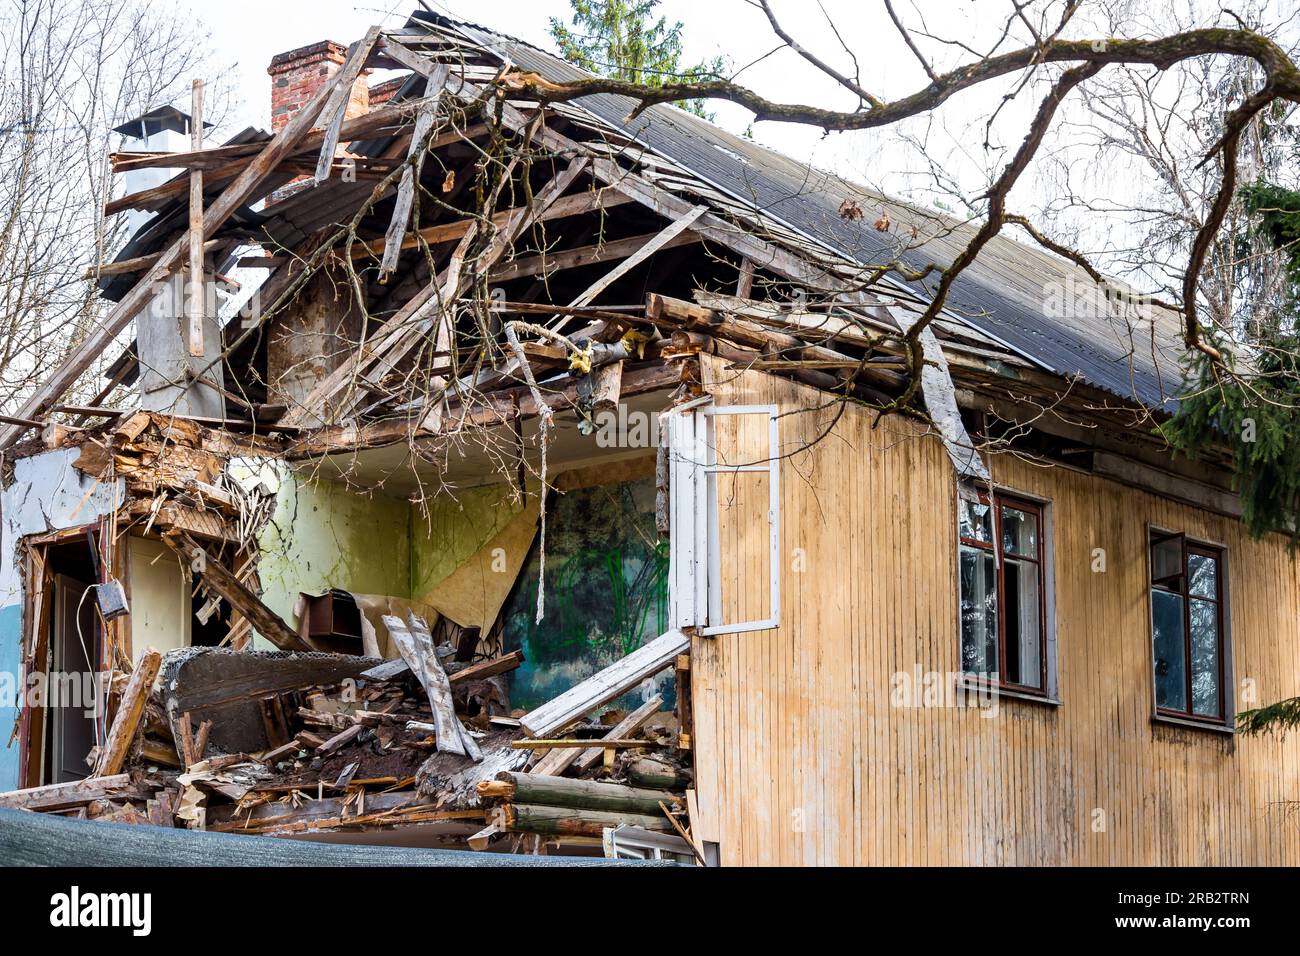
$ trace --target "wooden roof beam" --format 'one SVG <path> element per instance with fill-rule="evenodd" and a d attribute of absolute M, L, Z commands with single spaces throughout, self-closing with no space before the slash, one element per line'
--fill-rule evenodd
<path fill-rule="evenodd" d="M 16 417 L 35 419 L 53 405 L 148 303 L 157 284 L 165 280 L 184 257 L 188 249 L 189 236 L 185 233 L 171 244 L 153 267 L 110 312 L 96 329 L 74 348 L 64 361 L 24 404 Z M 309 102 L 264 148 L 206 210 L 202 223 L 204 234 L 211 235 L 244 203 L 311 129 L 322 107 L 334 90 L 341 72 L 326 82 Z M 26 426 L 10 425 L 0 432 L 0 449 L 9 447 L 27 430 Z M 187 179 L 182 186 L 187 193 L 189 186 Z"/>

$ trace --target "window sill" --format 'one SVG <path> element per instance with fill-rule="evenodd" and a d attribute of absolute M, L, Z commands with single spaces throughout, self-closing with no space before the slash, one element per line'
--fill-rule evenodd
<path fill-rule="evenodd" d="M 970 679 L 963 679 L 958 684 L 964 689 L 978 694 L 995 695 L 998 699 L 1007 698 L 1025 701 L 1054 708 L 1061 706 L 1061 701 L 1056 698 L 1024 691 L 1012 689 Z"/>
<path fill-rule="evenodd" d="M 1193 729 L 1222 735 L 1235 736 L 1237 732 L 1233 726 L 1220 723 L 1213 723 L 1161 714 L 1154 714 L 1150 720 L 1153 724 L 1174 726 Z"/>

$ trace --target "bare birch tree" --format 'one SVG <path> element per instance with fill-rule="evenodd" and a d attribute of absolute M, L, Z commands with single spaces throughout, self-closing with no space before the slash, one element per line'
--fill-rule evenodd
<path fill-rule="evenodd" d="M 185 109 L 191 77 L 208 67 L 204 37 L 189 20 L 138 0 L 4 0 L 0 8 L 0 224 L 0 407 L 12 407 L 96 321 L 102 308 L 93 280 L 85 278 L 86 268 L 110 259 L 127 239 L 121 219 L 105 219 L 101 211 L 114 186 L 107 164 L 107 155 L 120 139 L 111 129 L 149 109 L 172 102 Z M 207 113 L 220 117 L 220 91 Z"/>

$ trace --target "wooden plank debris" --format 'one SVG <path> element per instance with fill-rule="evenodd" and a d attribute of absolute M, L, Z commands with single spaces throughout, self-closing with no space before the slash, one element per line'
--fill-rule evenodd
<path fill-rule="evenodd" d="M 609 739 L 627 738 L 639 731 L 644 724 L 658 712 L 663 702 L 662 696 L 656 695 L 612 727 L 607 735 Z M 604 751 L 597 746 L 583 751 L 574 758 L 573 767 L 580 772 L 588 770 L 604 757 Z M 534 768 L 534 772 L 542 772 L 538 769 Z"/>
<path fill-rule="evenodd" d="M 413 204 L 416 180 L 423 167 L 423 152 L 426 148 L 426 141 L 437 114 L 441 95 L 446 83 L 449 68 L 448 64 L 441 64 L 439 70 L 427 79 L 424 94 L 424 101 L 417 116 L 410 142 L 406 166 L 402 175 L 389 227 L 386 233 L 383 257 L 380 268 L 380 282 L 396 270 Z"/>
<path fill-rule="evenodd" d="M 272 610 L 231 572 L 208 555 L 206 551 L 184 532 L 173 529 L 163 534 L 163 540 L 183 557 L 213 591 L 251 622 L 260 634 L 281 650 L 310 650 L 310 646 Z"/>
<path fill-rule="evenodd" d="M 369 29 L 363 38 L 351 47 L 342 66 L 336 75 L 330 97 L 320 112 L 321 119 L 326 122 L 326 133 L 319 156 L 315 172 L 315 180 L 318 185 L 328 179 L 334 164 L 335 157 L 353 88 L 379 37 L 381 27 L 376 24 Z"/>
<path fill-rule="evenodd" d="M 31 421 L 49 409 L 104 352 L 136 315 L 151 301 L 157 287 L 181 261 L 188 248 L 189 237 L 187 232 L 172 242 L 154 265 L 74 349 L 25 402 L 15 417 Z M 205 235 L 213 235 L 240 206 L 244 205 L 314 124 L 322 106 L 337 87 L 341 73 L 327 80 L 307 104 L 265 146 L 237 177 L 208 207 L 201 226 Z M 11 425 L 0 432 L 0 451 L 11 446 L 28 428 L 23 425 Z"/>
<path fill-rule="evenodd" d="M 621 738 L 600 738 L 594 741 L 587 739 L 524 739 L 513 741 L 510 746 L 515 749 L 523 749 L 546 750 L 559 748 L 581 750 L 594 747 L 600 749 L 630 749 L 653 748 L 661 745 L 657 742 L 643 739 Z"/>
<path fill-rule="evenodd" d="M 140 657 L 122 694 L 118 709 L 105 742 L 100 751 L 101 756 L 95 770 L 96 776 L 112 776 L 120 771 L 134 740 L 145 710 L 148 695 L 161 664 L 161 655 L 155 648 L 146 648 Z"/>
<path fill-rule="evenodd" d="M 453 685 L 470 681 L 480 680 L 516 669 L 524 662 L 524 655 L 522 650 L 516 650 L 504 655 L 470 665 L 449 675 L 449 682 Z"/>
<path fill-rule="evenodd" d="M 145 795 L 147 791 L 133 784 L 127 773 L 91 777 L 80 780 L 0 793 L 0 807 L 11 809 L 23 809 L 37 811 L 55 811 L 83 805 L 97 799 L 111 799 L 134 795 Z"/>

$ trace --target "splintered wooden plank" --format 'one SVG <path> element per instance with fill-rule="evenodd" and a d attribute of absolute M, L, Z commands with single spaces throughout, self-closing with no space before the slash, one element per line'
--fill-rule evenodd
<path fill-rule="evenodd" d="M 678 654 L 688 652 L 690 639 L 678 629 L 669 631 L 521 718 L 521 726 L 531 737 L 546 737 L 574 722 L 590 711 L 628 691 L 644 680 L 670 665 Z"/>
<path fill-rule="evenodd" d="M 174 528 L 163 534 L 164 541 L 187 560 L 207 585 L 251 623 L 260 634 L 281 650 L 312 650 L 302 638 L 230 571 L 213 559 L 188 535 Z"/>
<path fill-rule="evenodd" d="M 350 51 L 339 73 L 329 100 L 320 112 L 321 118 L 327 122 L 326 134 L 316 166 L 315 179 L 318 184 L 328 179 L 332 168 L 353 87 L 361 72 L 379 36 L 381 27 L 375 25 L 370 28 L 362 39 Z"/>
<path fill-rule="evenodd" d="M 574 307 L 582 307 L 591 303 L 603 291 L 631 270 L 671 243 L 694 223 L 707 209 L 703 206 L 696 206 L 678 217 L 663 230 L 650 238 L 638 249 L 590 286 L 569 304 Z M 553 327 L 558 333 L 568 324 L 569 318 L 565 317 Z"/>
<path fill-rule="evenodd" d="M 612 739 L 629 737 L 637 731 L 658 711 L 663 701 L 663 697 L 658 695 L 628 715 L 611 729 L 606 736 Z M 581 752 L 574 760 L 574 765 L 579 772 L 587 770 L 603 757 L 603 749 L 594 747 Z"/>
<path fill-rule="evenodd" d="M 396 270 L 413 204 L 417 175 L 423 164 L 421 159 L 415 159 L 418 152 L 427 148 L 426 140 L 436 116 L 441 95 L 445 85 L 449 68 L 447 64 L 442 64 L 439 71 L 427 79 L 425 90 L 425 100 L 417 116 L 408 152 L 407 163 L 402 175 L 392 216 L 385 238 L 384 252 L 380 270 L 380 280 Z"/>
<path fill-rule="evenodd" d="M 454 684 L 472 680 L 479 680 L 515 669 L 524 662 L 524 655 L 522 650 L 517 650 L 507 654 L 477 663 L 464 668 L 449 676 L 449 683 Z"/>
<path fill-rule="evenodd" d="M 329 399 L 364 372 L 373 380 L 379 379 L 404 358 L 414 343 L 425 340 L 429 325 L 436 320 L 443 326 L 447 325 L 441 304 L 457 301 L 468 277 L 461 270 L 461 260 L 477 230 L 470 229 L 436 283 L 427 284 L 393 316 L 372 333 L 373 346 L 350 355 L 340 367 L 325 377 L 297 407 L 291 408 L 281 420 L 283 425 L 297 425 L 323 412 Z M 533 204 L 514 211 L 486 249 L 476 259 L 474 264 L 477 274 L 487 273 L 508 249 L 511 243 L 556 201 L 587 166 L 587 157 L 580 157 L 572 161 L 535 194 Z M 339 409 L 340 414 L 347 413 L 361 398 L 354 395 L 346 408 Z"/>
<path fill-rule="evenodd" d="M 91 777 L 86 779 L 0 793 L 0 807 L 8 809 L 26 809 L 36 811 L 52 811 L 82 805 L 94 800 L 126 796 L 140 797 L 148 795 L 146 790 L 132 783 L 128 774 L 119 773 L 111 775 Z"/>
<path fill-rule="evenodd" d="M 410 666 L 405 660 L 397 659 L 388 661 L 362 672 L 359 676 L 363 679 L 377 681 L 388 681 L 410 671 Z"/>
<path fill-rule="evenodd" d="M 149 693 L 161 664 L 161 655 L 155 648 L 147 648 L 134 669 L 123 694 L 116 714 L 96 768 L 97 775 L 106 776 L 117 774 L 122 768 L 142 718 Z"/>
<path fill-rule="evenodd" d="M 545 776 L 560 776 L 573 764 L 580 770 L 589 767 L 603 756 L 603 747 L 590 747 L 583 750 L 557 748 L 546 754 L 529 772 L 534 775 Z M 631 737 L 648 718 L 658 711 L 663 701 L 662 696 L 657 695 L 628 715 L 605 734 L 606 740 L 616 740 Z"/>

